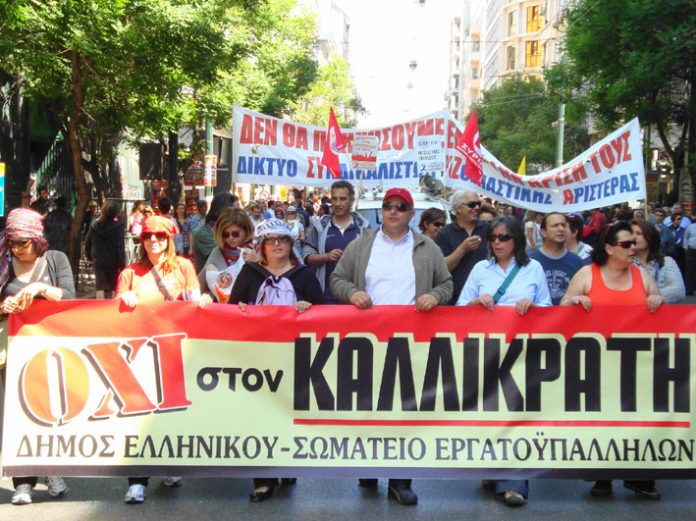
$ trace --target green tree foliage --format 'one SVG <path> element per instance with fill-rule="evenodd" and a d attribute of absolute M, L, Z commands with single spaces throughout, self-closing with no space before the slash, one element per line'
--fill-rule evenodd
<path fill-rule="evenodd" d="M 127 129 L 132 136 L 162 138 L 184 126 L 197 128 L 207 119 L 220 126 L 229 125 L 232 103 L 241 103 L 270 114 L 279 115 L 289 110 L 292 102 L 310 89 L 317 72 L 313 41 L 314 20 L 296 8 L 297 0 L 3 0 L 0 4 L 0 66 L 15 78 L 24 95 L 49 104 L 67 135 L 78 194 L 77 216 L 84 212 L 88 201 L 85 168 L 91 173 L 98 191 L 102 192 L 102 168 Z M 71 233 L 73 260 L 80 222 L 77 218 Z"/>
<path fill-rule="evenodd" d="M 355 126 L 355 114 L 364 111 L 360 100 L 356 95 L 355 87 L 350 76 L 348 64 L 341 56 L 335 56 L 325 65 L 320 68 L 318 76 L 308 92 L 292 104 L 292 115 L 295 120 L 317 125 L 326 125 L 330 108 L 334 108 L 340 125 L 348 127 Z"/>
<path fill-rule="evenodd" d="M 534 79 L 524 80 L 519 77 L 510 77 L 499 86 L 484 92 L 482 100 L 476 106 L 481 142 L 490 152 L 511 169 L 516 170 L 522 159 L 526 155 L 527 171 L 531 175 L 554 167 L 556 154 L 556 130 L 554 123 L 558 118 L 558 101 L 549 96 L 542 82 Z M 588 144 L 586 135 L 578 127 L 566 126 L 564 149 L 564 159 L 568 160 L 584 150 Z"/>
<path fill-rule="evenodd" d="M 692 177 L 696 182 L 696 40 L 696 2 L 692 0 L 614 0 L 610 1 L 580 0 L 568 14 L 565 44 L 566 60 L 546 73 L 550 87 L 569 102 L 569 116 L 584 117 L 588 112 L 594 115 L 601 129 L 609 130 L 637 116 L 643 125 L 653 125 L 659 134 L 666 151 L 670 156 L 676 171 L 684 167 L 688 150 L 692 163 L 688 166 Z"/>

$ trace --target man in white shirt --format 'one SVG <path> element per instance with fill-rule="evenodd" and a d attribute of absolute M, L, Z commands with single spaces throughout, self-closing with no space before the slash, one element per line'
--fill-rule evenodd
<path fill-rule="evenodd" d="M 346 248 L 330 278 L 331 291 L 338 302 L 352 304 L 359 309 L 367 309 L 377 305 L 415 305 L 415 311 L 424 312 L 447 303 L 452 295 L 452 278 L 440 249 L 432 240 L 410 229 L 409 222 L 414 215 L 413 198 L 408 190 L 401 188 L 392 188 L 386 192 L 382 206 L 382 226 L 378 229 L 367 229 Z M 389 479 L 389 495 L 402 505 L 413 505 L 417 503 L 417 495 L 411 488 L 411 479 Z M 377 479 L 362 479 L 360 485 L 372 487 L 377 486 Z"/>

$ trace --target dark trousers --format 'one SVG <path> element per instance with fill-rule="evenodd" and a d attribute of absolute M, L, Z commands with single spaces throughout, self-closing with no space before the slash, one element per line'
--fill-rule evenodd
<path fill-rule="evenodd" d="M 13 477 L 12 479 L 13 485 L 15 489 L 20 485 L 25 484 L 29 484 L 32 488 L 36 486 L 38 479 L 37 477 Z"/>

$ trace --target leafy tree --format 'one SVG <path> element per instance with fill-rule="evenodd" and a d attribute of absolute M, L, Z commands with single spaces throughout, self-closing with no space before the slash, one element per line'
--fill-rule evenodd
<path fill-rule="evenodd" d="M 594 115 L 600 128 L 608 130 L 637 116 L 643 124 L 654 125 L 677 173 L 685 168 L 696 182 L 696 5 L 693 0 L 613 0 L 609 2 L 580 0 L 568 14 L 565 41 L 565 61 L 546 73 L 550 86 L 567 100 L 570 117 L 584 117 L 588 112 Z M 690 164 L 686 164 L 688 154 Z"/>
<path fill-rule="evenodd" d="M 231 103 L 243 103 L 276 115 L 286 110 L 294 99 L 307 91 L 317 72 L 311 43 L 313 21 L 302 14 L 293 12 L 296 0 L 4 0 L 0 5 L 0 53 L 3 69 L 18 79 L 17 84 L 27 97 L 48 102 L 67 137 L 78 196 L 76 215 L 83 215 L 89 200 L 85 172 L 90 171 L 99 195 L 105 191 L 104 166 L 127 129 L 133 138 L 147 137 L 162 138 L 184 126 L 198 128 L 206 119 L 221 126 L 229 124 Z M 75 264 L 80 220 L 75 219 L 71 232 L 70 257 Z"/>
<path fill-rule="evenodd" d="M 522 158 L 526 155 L 527 172 L 531 174 L 547 170 L 555 165 L 557 133 L 554 125 L 558 118 L 558 101 L 550 97 L 541 81 L 534 79 L 524 80 L 519 77 L 512 77 L 503 82 L 500 86 L 484 91 L 482 99 L 476 107 L 482 144 L 495 156 L 510 168 L 516 169 Z M 564 145 L 564 158 L 570 159 L 586 148 L 588 144 L 586 134 L 577 127 L 566 126 Z"/>
<path fill-rule="evenodd" d="M 342 126 L 350 127 L 356 124 L 355 117 L 356 113 L 363 112 L 364 108 L 356 94 L 354 85 L 350 76 L 348 64 L 341 56 L 334 56 L 328 63 L 320 68 L 318 76 L 308 92 L 292 104 L 292 115 L 295 120 L 317 125 L 327 125 L 329 109 L 333 107 Z"/>

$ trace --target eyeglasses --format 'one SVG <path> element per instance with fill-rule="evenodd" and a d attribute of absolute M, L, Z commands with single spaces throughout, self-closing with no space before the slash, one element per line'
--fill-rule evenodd
<path fill-rule="evenodd" d="M 394 209 L 399 212 L 403 213 L 412 210 L 412 207 L 406 203 L 403 202 L 395 203 L 384 202 L 382 205 L 382 209 L 386 211 L 390 211 Z"/>
<path fill-rule="evenodd" d="M 227 232 L 223 232 L 222 235 L 223 239 L 228 239 L 232 238 L 236 239 L 240 237 L 242 234 L 242 232 L 238 230 L 232 230 L 234 231 Z"/>
<path fill-rule="evenodd" d="M 291 240 L 291 238 L 287 236 L 283 235 L 281 236 L 265 237 L 263 240 L 264 243 L 277 244 L 288 244 Z"/>
<path fill-rule="evenodd" d="M 143 234 L 143 238 L 146 240 L 159 241 L 163 241 L 168 239 L 168 235 L 166 233 L 162 232 L 158 232 L 156 233 L 149 233 Z"/>
<path fill-rule="evenodd" d="M 432 222 L 431 224 L 438 228 L 443 227 L 445 223 L 437 221 L 438 222 Z"/>
<path fill-rule="evenodd" d="M 481 206 L 481 202 L 479 201 L 471 201 L 473 202 L 463 203 L 462 204 L 463 206 L 467 206 L 468 208 L 473 209 Z"/>
<path fill-rule="evenodd" d="M 23 249 L 29 246 L 31 242 L 31 239 L 20 239 L 16 240 L 9 240 L 8 242 L 10 249 Z"/>
<path fill-rule="evenodd" d="M 493 242 L 497 241 L 502 242 L 506 242 L 510 241 L 513 237 L 509 234 L 492 234 L 488 236 L 488 241 L 492 243 Z"/>
<path fill-rule="evenodd" d="M 615 246 L 619 246 L 625 249 L 628 249 L 636 246 L 636 240 L 625 240 L 623 241 L 618 241 L 613 245 Z"/>

